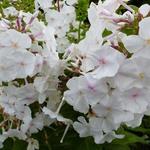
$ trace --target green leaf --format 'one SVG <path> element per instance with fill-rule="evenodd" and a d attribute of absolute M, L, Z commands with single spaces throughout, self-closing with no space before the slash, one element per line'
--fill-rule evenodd
<path fill-rule="evenodd" d="M 143 137 L 137 136 L 137 135 L 127 131 L 122 131 L 118 133 L 121 134 L 125 135 L 126 136 L 122 139 L 116 139 L 111 143 L 116 144 L 124 144 L 122 145 L 127 144 L 138 143 L 136 142 L 140 143 L 147 144 L 147 140 L 146 142 L 145 137 Z"/>
<path fill-rule="evenodd" d="M 103 150 L 130 150 L 130 147 L 128 145 L 114 144 L 108 144 L 107 146 L 106 144 Z"/>
<path fill-rule="evenodd" d="M 76 11 L 77 18 L 75 18 L 79 21 L 85 21 L 87 18 L 87 11 L 89 4 L 89 0 L 78 0 L 78 3 L 76 7 L 77 8 Z"/>
<path fill-rule="evenodd" d="M 103 150 L 103 145 L 101 144 L 97 145 L 99 144 L 95 144 L 92 138 L 85 138 L 84 140 L 82 139 L 83 140 L 79 139 L 82 141 L 78 144 L 78 146 L 76 150 Z"/>
<path fill-rule="evenodd" d="M 4 145 L 4 147 L 0 150 L 12 150 L 13 140 L 14 139 L 9 138 L 3 143 Z"/>
<path fill-rule="evenodd" d="M 27 144 L 25 141 L 23 141 L 16 139 L 18 140 L 15 140 L 13 145 L 12 150 L 26 150 Z"/>
<path fill-rule="evenodd" d="M 135 128 L 128 128 L 129 131 L 136 132 L 145 133 L 146 134 L 150 134 L 150 129 L 147 129 L 142 127 L 139 127 Z"/>

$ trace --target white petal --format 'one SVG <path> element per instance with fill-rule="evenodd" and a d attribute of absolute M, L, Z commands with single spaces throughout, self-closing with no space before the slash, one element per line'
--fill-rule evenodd
<path fill-rule="evenodd" d="M 150 11 L 150 5 L 146 4 L 142 5 L 139 9 L 139 13 L 142 14 L 143 17 L 146 17 Z"/>
<path fill-rule="evenodd" d="M 139 27 L 139 36 L 145 39 L 145 40 L 149 40 L 150 38 L 150 32 L 149 28 L 150 24 L 150 17 L 146 17 L 148 18 L 144 18 L 141 22 L 140 20 Z"/>
<path fill-rule="evenodd" d="M 122 39 L 122 41 L 126 49 L 131 53 L 133 53 L 140 50 L 144 47 L 144 40 L 138 36 L 136 35 L 129 35 L 131 36 L 127 36 Z"/>

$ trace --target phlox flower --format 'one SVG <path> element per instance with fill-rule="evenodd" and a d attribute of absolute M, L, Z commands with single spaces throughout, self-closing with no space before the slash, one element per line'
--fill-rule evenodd
<path fill-rule="evenodd" d="M 124 45 L 130 53 L 134 53 L 133 57 L 141 57 L 150 58 L 149 55 L 150 41 L 149 43 L 150 39 L 149 25 L 150 23 L 150 17 L 149 17 L 142 19 L 139 23 L 139 34 L 137 35 L 133 35 L 127 36 L 122 39 L 122 41 Z"/>
<path fill-rule="evenodd" d="M 33 72 L 35 65 L 35 56 L 31 53 L 27 51 L 17 51 L 8 53 L 7 51 L 3 52 L 4 51 L 0 52 L 0 81 L 9 81 L 13 80 L 17 78 L 24 78 L 28 76 L 31 76 Z"/>
<path fill-rule="evenodd" d="M 145 89 L 136 88 L 132 88 L 128 90 L 127 90 L 122 93 L 121 94 L 119 98 L 121 100 L 122 106 L 124 110 L 129 111 L 133 113 L 141 113 L 141 114 L 145 112 L 147 109 L 149 101 L 149 91 L 148 91 Z"/>
<path fill-rule="evenodd" d="M 112 48 L 108 46 L 102 46 L 102 47 L 96 50 L 92 53 L 87 54 L 87 55 L 82 61 L 81 70 L 83 70 L 83 72 L 91 72 L 88 74 L 90 74 L 95 78 L 100 79 L 104 77 L 109 77 L 113 76 L 117 73 L 120 66 L 124 60 L 125 56 L 119 52 Z"/>
<path fill-rule="evenodd" d="M 111 131 L 113 132 L 109 132 L 105 134 L 104 134 L 101 129 L 98 122 L 97 123 L 98 119 L 96 118 L 89 118 L 89 122 L 86 121 L 84 117 L 80 116 L 79 118 L 78 116 L 78 121 L 75 121 L 73 125 L 74 129 L 80 134 L 80 138 L 81 137 L 93 136 L 94 138 L 95 143 L 100 144 L 101 144 L 107 141 L 108 142 L 110 143 L 113 139 L 118 138 L 123 138 L 123 135 L 116 135 L 115 132 Z"/>
<path fill-rule="evenodd" d="M 148 66 L 150 59 L 145 58 L 141 57 L 142 58 L 138 57 L 136 58 L 132 58 L 125 61 L 121 66 L 119 70 L 117 75 L 116 75 L 114 79 L 116 84 L 120 90 L 126 90 L 133 87 L 137 87 L 141 88 L 145 87 L 149 88 L 150 83 L 149 82 L 150 76 L 149 76 L 150 74 Z M 125 81 L 123 82 L 121 84 L 121 81 Z"/>
<path fill-rule="evenodd" d="M 98 104 L 91 108 L 94 113 L 96 117 L 97 116 L 98 123 L 102 131 L 103 130 L 104 132 L 108 132 L 114 130 L 115 130 L 119 127 L 122 122 L 130 121 L 134 119 L 134 117 L 132 113 L 128 111 L 127 111 L 123 108 L 121 103 L 116 96 L 108 96 L 110 97 L 106 97 L 102 102 L 101 100 L 99 104 Z"/>
<path fill-rule="evenodd" d="M 28 143 L 27 150 L 34 150 L 39 149 L 39 142 L 36 140 L 32 138 L 30 138 L 28 139 L 27 140 Z"/>
<path fill-rule="evenodd" d="M 19 51 L 23 51 L 31 47 L 31 41 L 30 37 L 26 34 L 25 33 L 21 33 L 13 29 L 10 29 L 6 31 L 1 33 L 0 36 L 0 47 L 3 48 L 7 48 L 10 52 L 10 50 L 14 51 L 19 50 Z"/>
<path fill-rule="evenodd" d="M 146 17 L 150 11 L 150 5 L 148 4 L 142 4 L 144 5 L 140 6 L 139 11 L 140 14 L 144 17 Z"/>
<path fill-rule="evenodd" d="M 83 113 L 87 113 L 89 110 L 89 105 L 93 106 L 103 98 L 107 93 L 107 85 L 103 81 L 95 79 L 90 76 L 82 76 L 78 77 L 75 77 L 69 80 L 67 84 L 67 86 L 69 89 L 70 90 L 66 91 L 65 90 L 64 97 L 67 102 L 68 103 L 73 106 L 74 109 L 78 111 Z"/>

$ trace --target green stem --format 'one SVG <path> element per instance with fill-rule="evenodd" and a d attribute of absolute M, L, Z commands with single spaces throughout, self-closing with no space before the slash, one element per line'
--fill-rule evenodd
<path fill-rule="evenodd" d="M 79 23 L 78 34 L 78 42 L 80 42 L 81 38 L 80 33 L 81 35 L 81 22 L 82 24 L 81 20 Z"/>
<path fill-rule="evenodd" d="M 48 148 L 48 150 L 52 150 L 51 146 L 48 141 L 48 136 L 46 131 L 44 129 L 45 141 L 45 142 Z"/>

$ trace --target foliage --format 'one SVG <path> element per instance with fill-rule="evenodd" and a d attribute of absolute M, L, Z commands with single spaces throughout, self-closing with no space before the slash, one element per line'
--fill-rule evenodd
<path fill-rule="evenodd" d="M 120 139 L 116 139 L 111 143 L 99 144 L 95 144 L 91 137 L 83 138 L 79 138 L 79 136 L 71 126 L 68 132 L 63 143 L 60 143 L 61 136 L 62 136 L 65 129 L 65 125 L 58 122 L 49 127 L 46 127 L 41 131 L 36 134 L 32 135 L 33 138 L 39 140 L 40 150 L 96 150 L 142 150 L 140 149 L 146 150 L 150 149 L 150 117 L 145 116 L 141 126 L 133 129 L 123 125 L 117 132 L 119 134 L 124 134 L 126 138 Z M 75 27 L 72 26 L 66 35 L 71 43 L 77 43 L 84 39 L 87 31 L 89 27 L 89 23 L 87 17 L 87 10 L 91 1 L 87 0 L 78 0 L 78 4 L 75 5 L 76 11 L 76 20 L 79 21 L 79 25 Z M 9 0 L 2 0 L 0 3 L 0 11 L 3 17 L 3 9 L 9 6 L 15 6 L 17 10 L 22 10 L 26 12 L 34 12 L 34 0 L 19 0 L 15 2 L 9 2 Z M 9 138 L 4 143 L 4 148 L 1 150 L 26 150 L 27 146 L 27 143 L 21 140 L 14 138 L 13 139 Z M 72 107 L 67 104 L 65 104 L 61 111 L 61 113 L 63 116 L 72 120 L 76 120 L 80 113 L 75 113 Z M 129 24 L 121 30 L 128 35 L 137 34 L 138 30 L 138 18 L 131 24 Z M 139 6 L 143 3 L 150 3 L 149 0 L 141 1 L 136 1 L 132 0 L 129 4 Z M 106 29 L 102 36 L 105 37 L 112 33 Z M 77 37 L 71 36 L 71 33 L 77 33 Z M 68 76 L 72 76 L 75 74 L 69 74 L 69 71 L 65 73 L 70 75 Z M 41 18 L 42 20 L 42 15 L 43 11 L 41 9 Z M 120 7 L 119 11 L 123 11 Z M 97 1 L 92 0 L 96 3 Z M 124 48 L 125 52 L 127 50 Z M 123 49 L 123 47 L 119 46 Z M 136 7 L 133 8 L 136 9 Z"/>

